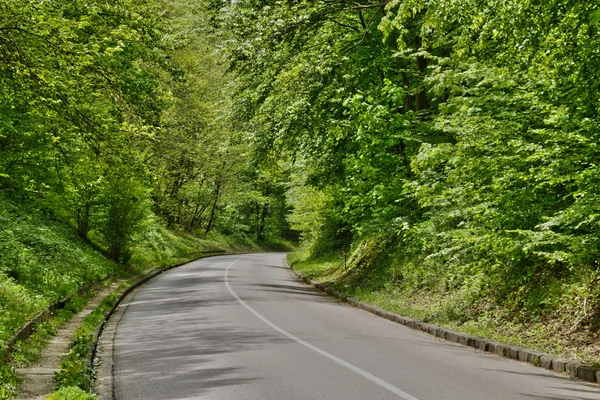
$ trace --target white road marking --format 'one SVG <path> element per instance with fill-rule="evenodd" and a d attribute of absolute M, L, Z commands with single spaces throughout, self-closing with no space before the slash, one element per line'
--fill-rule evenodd
<path fill-rule="evenodd" d="M 232 296 L 244 307 L 250 312 L 267 325 L 283 335 L 309 349 L 343 366 L 395 394 L 405 400 L 420 400 L 409 394 L 381 379 L 340 358 L 329 353 L 299 338 L 276 325 L 267 319 L 251 307 L 235 293 L 229 283 L 228 273 L 231 267 L 240 260 L 245 257 L 242 256 L 227 266 L 224 276 L 225 285 Z"/>

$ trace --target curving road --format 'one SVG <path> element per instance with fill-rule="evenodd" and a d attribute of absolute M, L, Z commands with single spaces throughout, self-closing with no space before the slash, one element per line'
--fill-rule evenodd
<path fill-rule="evenodd" d="M 279 252 L 206 258 L 165 273 L 136 292 L 119 323 L 115 343 L 115 394 L 117 400 L 183 399 L 246 400 L 328 399 L 365 400 L 403 399 L 408 400 L 599 400 L 600 386 L 576 381 L 527 365 L 443 341 L 337 302 L 295 281 L 284 265 L 285 254 Z"/>

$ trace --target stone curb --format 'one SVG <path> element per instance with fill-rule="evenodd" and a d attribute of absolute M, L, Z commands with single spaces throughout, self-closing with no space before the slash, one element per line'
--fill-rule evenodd
<path fill-rule="evenodd" d="M 126 295 L 122 295 L 122 300 L 120 304 L 114 311 L 110 319 L 106 319 L 102 331 L 99 335 L 96 345 L 94 363 L 93 367 L 97 377 L 95 384 L 96 393 L 99 400 L 112 400 L 115 398 L 114 389 L 114 349 L 113 345 L 118 325 L 132 297 L 131 292 Z"/>
<path fill-rule="evenodd" d="M 548 370 L 567 374 L 574 378 L 589 382 L 600 384 L 600 368 L 575 360 L 562 358 L 557 356 L 511 345 L 499 343 L 489 339 L 480 338 L 421 321 L 402 316 L 388 311 L 345 295 L 320 282 L 309 279 L 291 268 L 286 261 L 286 265 L 297 279 L 331 296 L 352 306 L 413 329 L 419 330 L 441 339 L 471 347 L 479 350 L 515 360 L 528 363 Z"/>

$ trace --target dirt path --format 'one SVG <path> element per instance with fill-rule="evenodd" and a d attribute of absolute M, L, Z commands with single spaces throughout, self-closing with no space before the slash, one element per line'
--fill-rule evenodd
<path fill-rule="evenodd" d="M 119 280 L 95 294 L 88 302 L 84 309 L 73 317 L 67 324 L 58 330 L 56 335 L 43 350 L 40 359 L 28 367 L 17 370 L 23 377 L 23 382 L 20 388 L 20 393 L 16 400 L 42 400 L 53 391 L 54 387 L 53 379 L 55 372 L 59 372 L 60 362 L 61 358 L 68 353 L 71 340 L 75 332 L 84 318 L 88 315 L 113 291 L 126 280 Z"/>

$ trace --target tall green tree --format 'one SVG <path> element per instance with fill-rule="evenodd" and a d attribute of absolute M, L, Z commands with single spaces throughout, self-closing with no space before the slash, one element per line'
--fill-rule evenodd
<path fill-rule="evenodd" d="M 592 1 L 530 1 L 394 0 L 390 1 L 235 2 L 225 20 L 233 35 L 229 50 L 238 90 L 236 108 L 254 145 L 256 159 L 295 160 L 295 172 L 304 178 L 295 180 L 288 196 L 295 208 L 290 221 L 304 229 L 306 238 L 319 237 L 307 226 L 296 222 L 308 207 L 322 233 L 329 230 L 360 252 L 379 241 L 394 257 L 396 279 L 408 286 L 458 290 L 466 301 L 474 302 L 486 296 L 532 311 L 555 307 L 558 300 L 551 288 L 591 276 L 598 270 L 597 192 L 596 181 L 599 77 L 597 4 Z M 320 209 L 316 210 L 298 202 L 299 197 Z"/>

